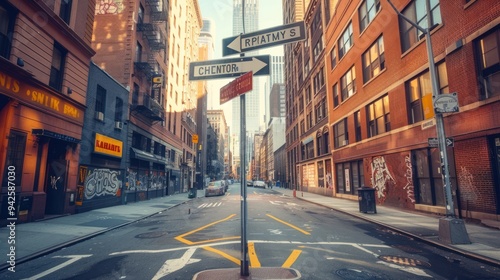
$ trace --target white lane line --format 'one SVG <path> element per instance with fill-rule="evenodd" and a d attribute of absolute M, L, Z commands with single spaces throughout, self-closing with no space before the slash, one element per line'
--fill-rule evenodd
<path fill-rule="evenodd" d="M 206 203 L 199 205 L 198 208 L 202 208 L 206 206 L 208 204 Z"/>
<path fill-rule="evenodd" d="M 70 258 L 69 260 L 63 263 L 45 271 L 36 275 L 32 276 L 33 277 L 22 279 L 25 280 L 35 280 L 46 276 L 69 265 L 83 258 L 89 257 L 93 255 L 69 255 L 67 256 L 55 256 L 52 258 Z"/>
<path fill-rule="evenodd" d="M 192 256 L 196 250 L 196 248 L 189 248 L 184 254 L 181 258 L 175 259 L 167 260 L 156 274 L 152 279 L 153 280 L 157 280 L 171 273 L 181 269 L 185 266 L 190 263 L 194 263 L 200 261 L 200 259 L 191 259 Z"/>
<path fill-rule="evenodd" d="M 344 242 L 312 242 L 290 241 L 282 241 L 260 240 L 248 240 L 249 242 L 267 244 L 283 244 L 306 245 L 332 245 L 353 246 L 357 245 L 359 246 L 379 248 L 391 248 L 390 246 L 378 244 L 364 244 Z M 227 241 L 221 242 L 205 243 L 200 245 L 179 247 L 177 248 L 164 249 L 154 250 L 133 250 L 116 252 L 109 254 L 112 255 L 124 254 L 141 253 L 161 253 L 182 250 L 186 250 L 190 248 L 200 248 L 209 246 L 212 247 L 224 245 L 241 243 L 240 239 L 233 241 Z"/>

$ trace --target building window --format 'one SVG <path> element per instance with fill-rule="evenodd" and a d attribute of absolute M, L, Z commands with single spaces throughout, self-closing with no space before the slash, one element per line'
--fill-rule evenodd
<path fill-rule="evenodd" d="M 413 0 L 402 13 L 410 20 L 423 28 L 430 28 L 438 24 L 442 23 L 439 1 L 437 0 Z M 403 53 L 410 49 L 415 44 L 420 40 L 423 33 L 416 28 L 404 19 L 400 19 L 400 25 L 402 45 Z"/>
<path fill-rule="evenodd" d="M 132 97 L 132 105 L 136 105 L 138 104 L 139 96 L 139 91 L 140 89 L 138 84 L 134 83 Z"/>
<path fill-rule="evenodd" d="M 334 135 L 334 147 L 335 149 L 348 145 L 348 139 L 347 122 L 347 118 L 345 118 L 333 125 Z"/>
<path fill-rule="evenodd" d="M 355 141 L 358 142 L 362 140 L 361 127 L 361 120 L 360 111 L 358 111 L 354 113 L 355 134 Z"/>
<path fill-rule="evenodd" d="M 329 137 L 329 132 L 327 128 L 326 131 L 323 132 L 323 137 L 324 145 L 323 143 L 324 150 L 323 154 L 326 154 L 330 152 Z"/>
<path fill-rule="evenodd" d="M 439 149 L 435 148 L 431 148 L 429 149 L 421 149 L 412 151 L 412 164 L 415 168 L 415 180 L 414 184 L 415 190 L 414 189 L 416 203 L 437 206 L 445 206 L 446 204 L 443 188 L 443 182 L 441 168 L 441 158 Z M 457 180 L 456 176 L 454 155 L 452 147 L 448 147 L 447 152 L 449 159 L 449 169 L 451 185 L 453 186 L 457 186 Z"/>
<path fill-rule="evenodd" d="M 313 119 L 312 112 L 308 112 L 310 113 L 307 113 L 306 118 L 307 126 L 307 130 L 308 130 L 313 127 Z"/>
<path fill-rule="evenodd" d="M 341 77 L 341 98 L 342 102 L 346 100 L 348 98 L 354 95 L 356 92 L 355 78 L 356 78 L 355 74 L 355 70 L 354 66 L 350 68 L 345 75 Z"/>
<path fill-rule="evenodd" d="M 337 61 L 336 54 L 336 49 L 337 48 L 333 47 L 330 53 L 330 59 L 331 65 L 331 69 L 334 69 L 336 66 Z"/>
<path fill-rule="evenodd" d="M 369 24 L 374 18 L 380 9 L 380 1 L 378 0 L 365 0 L 361 5 L 359 9 L 360 29 L 361 32 L 364 31 Z"/>
<path fill-rule="evenodd" d="M 57 43 L 55 43 L 54 46 L 50 73 L 49 86 L 55 89 L 60 91 L 62 89 L 62 85 L 64 70 L 65 59 L 67 51 L 63 47 Z"/>
<path fill-rule="evenodd" d="M 115 108 L 115 121 L 117 122 L 121 122 L 123 117 L 123 103 L 122 99 L 117 97 L 116 99 Z"/>
<path fill-rule="evenodd" d="M 14 25 L 14 21 L 16 17 L 16 13 L 11 7 L 4 4 L 5 3 L 1 1 L 0 6 L 0 56 L 8 59 L 10 54 L 12 37 Z"/>
<path fill-rule="evenodd" d="M 338 107 L 339 105 L 339 99 L 338 84 L 336 83 L 332 86 L 333 98 L 333 102 L 334 108 Z"/>
<path fill-rule="evenodd" d="M 323 49 L 323 47 L 322 36 L 321 36 L 318 41 L 315 45 L 313 49 L 313 63 L 315 63 L 320 55 Z"/>
<path fill-rule="evenodd" d="M 339 55 L 339 59 L 342 59 L 343 57 L 353 45 L 353 32 L 352 23 L 349 23 L 349 24 L 346 29 L 342 34 L 339 40 L 338 39 Z"/>
<path fill-rule="evenodd" d="M 500 47 L 499 49 L 500 41 L 500 28 L 497 29 L 480 39 L 476 43 L 476 48 L 479 55 L 479 73 L 478 77 L 481 88 L 481 99 L 485 99 L 500 95 Z"/>
<path fill-rule="evenodd" d="M 322 98 L 315 107 L 316 121 L 317 123 L 326 117 L 326 98 Z"/>
<path fill-rule="evenodd" d="M 96 97 L 95 110 L 97 118 L 102 118 L 97 116 L 99 115 L 97 114 L 102 113 L 104 116 L 106 104 L 106 90 L 102 87 L 99 84 L 97 87 L 96 93 Z M 104 119 L 100 119 L 101 121 Z"/>
<path fill-rule="evenodd" d="M 59 15 L 62 20 L 67 24 L 69 25 L 71 13 L 72 5 L 72 0 L 61 0 L 61 3 Z"/>
<path fill-rule="evenodd" d="M 311 87 L 309 86 L 307 86 L 305 90 L 306 104 L 310 104 L 308 103 L 311 102 L 312 98 L 311 91 Z"/>
<path fill-rule="evenodd" d="M 22 179 L 24 157 L 27 137 L 26 133 L 20 132 L 14 130 L 10 130 L 8 137 L 7 154 L 6 158 L 5 169 L 3 179 L 3 187 L 11 186 L 13 182 L 16 187 L 21 185 L 21 177 Z M 11 172 L 14 171 L 17 176 L 14 176 L 14 182 L 8 181 L 8 177 L 12 178 L 12 176 L 9 176 L 9 172 Z M 9 166 L 13 166 L 14 170 L 10 170 Z"/>
<path fill-rule="evenodd" d="M 324 73 L 323 68 L 322 66 L 318 73 L 314 76 L 313 81 L 314 90 L 314 94 L 317 94 L 323 87 L 325 82 L 324 81 Z"/>
<path fill-rule="evenodd" d="M 367 106 L 368 124 L 368 137 L 372 137 L 386 132 L 390 131 L 390 117 L 389 98 L 387 94 Z"/>
<path fill-rule="evenodd" d="M 359 188 L 364 185 L 364 178 L 363 161 L 361 160 L 349 162 L 336 164 L 336 183 L 337 193 L 350 194 L 357 194 Z"/>
<path fill-rule="evenodd" d="M 322 16 L 321 12 L 321 8 L 318 8 L 313 20 L 311 24 L 311 34 L 314 34 L 317 30 L 322 28 L 322 24 L 321 20 Z"/>
<path fill-rule="evenodd" d="M 363 68 L 363 82 L 365 83 L 371 79 L 379 74 L 385 67 L 385 62 L 384 47 L 383 38 L 381 35 L 377 40 L 362 56 Z"/>
<path fill-rule="evenodd" d="M 424 105 L 422 101 L 424 96 L 432 95 L 432 86 L 429 71 L 427 71 L 424 73 L 419 75 L 406 83 L 406 90 L 408 98 L 409 108 L 409 121 L 411 124 L 419 122 L 425 120 L 424 110 L 433 110 L 433 108 L 424 108 Z M 437 77 L 439 85 L 440 90 L 440 94 L 449 93 L 448 82 L 446 68 L 446 63 L 442 63 L 437 66 Z"/>
<path fill-rule="evenodd" d="M 138 42 L 137 41 L 136 49 L 135 58 L 136 62 L 142 62 L 142 47 L 140 43 Z"/>
<path fill-rule="evenodd" d="M 309 159 L 314 158 L 314 141 L 311 141 L 305 145 L 306 155 L 306 159 Z"/>

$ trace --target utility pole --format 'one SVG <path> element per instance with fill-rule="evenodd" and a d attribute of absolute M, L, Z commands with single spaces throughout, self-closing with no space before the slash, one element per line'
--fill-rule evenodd
<path fill-rule="evenodd" d="M 438 147 L 440 151 L 442 175 L 445 195 L 446 209 L 446 217 L 439 219 L 439 240 L 453 244 L 471 244 L 463 220 L 457 218 L 455 214 L 455 210 L 452 196 L 446 140 L 443 117 L 442 113 L 435 110 L 436 108 L 435 101 L 440 94 L 437 78 L 431 39 L 430 33 L 431 27 L 425 29 L 412 21 L 400 12 L 393 4 L 390 0 L 387 1 L 400 17 L 423 33 L 425 36 L 429 65 L 429 69 L 432 86 L 432 90 L 433 108 L 435 112 L 437 139 L 438 137 Z"/>

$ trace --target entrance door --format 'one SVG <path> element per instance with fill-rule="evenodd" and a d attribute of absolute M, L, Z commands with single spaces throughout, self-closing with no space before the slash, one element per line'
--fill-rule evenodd
<path fill-rule="evenodd" d="M 65 159 L 66 153 L 66 143 L 62 141 L 51 139 L 49 146 L 47 164 L 47 176 L 45 182 L 45 189 L 47 196 L 45 214 L 50 215 L 64 214 L 65 196 L 67 165 L 68 161 Z"/>

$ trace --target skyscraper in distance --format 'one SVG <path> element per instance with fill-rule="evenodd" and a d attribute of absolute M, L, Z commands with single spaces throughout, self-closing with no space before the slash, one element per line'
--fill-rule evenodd
<path fill-rule="evenodd" d="M 245 0 L 243 5 L 243 0 L 233 0 L 233 35 L 258 31 L 259 5 L 259 0 Z M 261 112 L 260 107 L 260 95 L 258 81 L 254 77 L 253 90 L 245 94 L 246 116 L 246 132 L 248 139 L 253 139 L 252 135 L 259 130 L 260 124 L 264 121 L 262 117 L 264 112 Z M 231 101 L 232 113 L 231 130 L 235 139 L 241 139 L 240 124 L 241 117 L 240 110 L 240 98 L 236 98 Z M 240 146 L 236 145 L 234 152 L 234 158 L 235 164 L 239 164 L 240 152 Z M 247 154 L 246 158 L 248 163 L 250 157 L 252 144 L 247 141 Z M 249 52 L 244 54 L 247 56 L 252 56 L 257 54 L 257 52 Z"/>

